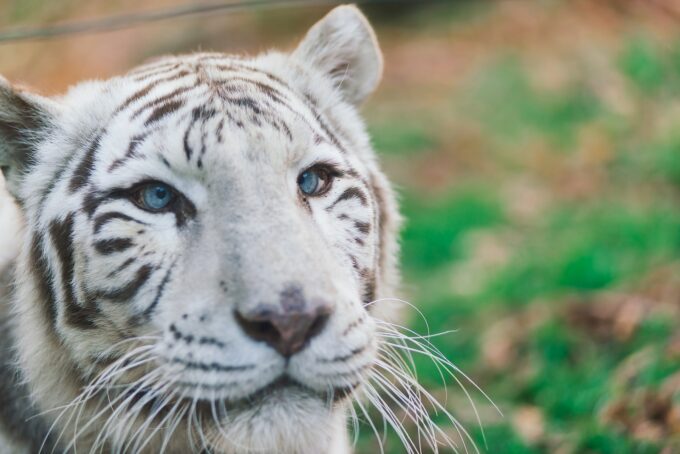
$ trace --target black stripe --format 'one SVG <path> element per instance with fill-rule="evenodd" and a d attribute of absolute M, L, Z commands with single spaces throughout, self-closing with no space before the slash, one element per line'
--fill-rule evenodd
<path fill-rule="evenodd" d="M 247 71 L 257 74 L 263 75 L 271 80 L 292 91 L 287 83 L 277 76 L 261 69 L 246 65 L 240 62 L 230 61 L 225 62 L 223 58 L 208 57 L 199 61 L 206 63 L 210 60 L 216 61 L 210 65 L 216 69 L 222 71 L 238 72 Z"/>
<path fill-rule="evenodd" d="M 194 120 L 208 120 L 214 117 L 219 112 L 214 108 L 207 108 L 204 106 L 193 108 L 192 112 L 192 116 Z"/>
<path fill-rule="evenodd" d="M 152 77 L 165 74 L 178 68 L 183 64 L 180 62 L 168 63 L 161 64 L 156 67 L 152 67 L 140 72 L 136 73 L 131 73 L 135 81 L 140 82 L 148 79 Z"/>
<path fill-rule="evenodd" d="M 280 120 L 280 124 L 286 134 L 286 135 L 290 141 L 293 141 L 293 136 L 290 127 L 282 120 Z"/>
<path fill-rule="evenodd" d="M 161 57 L 161 58 L 150 61 L 130 70 L 126 75 L 131 76 L 141 77 L 146 75 L 149 73 L 158 71 L 162 69 L 169 70 L 173 68 L 167 68 L 172 65 L 174 68 L 179 67 L 181 63 L 174 61 L 168 61 Z"/>
<path fill-rule="evenodd" d="M 305 91 L 304 96 L 305 99 L 312 107 L 317 108 L 319 107 L 319 101 L 310 93 Z"/>
<path fill-rule="evenodd" d="M 97 291 L 94 295 L 95 298 L 103 298 L 119 302 L 127 302 L 136 295 L 139 290 L 148 280 L 153 270 L 152 266 L 147 264 L 143 266 L 137 271 L 135 279 L 126 285 L 118 289 L 102 291 Z"/>
<path fill-rule="evenodd" d="M 161 299 L 164 292 L 165 288 L 171 277 L 172 272 L 175 265 L 174 263 L 168 270 L 163 279 L 158 287 L 155 298 L 150 305 L 146 308 L 142 314 L 134 316 L 129 323 L 134 326 L 139 325 L 143 323 L 148 321 L 150 317 L 158 305 Z"/>
<path fill-rule="evenodd" d="M 223 365 L 215 362 L 209 363 L 203 363 L 190 361 L 186 361 L 182 359 L 178 358 L 174 358 L 170 361 L 174 364 L 178 364 L 183 366 L 187 369 L 196 369 L 201 370 L 207 372 L 211 371 L 216 372 L 232 372 L 250 370 L 254 368 L 254 365 L 233 366 L 227 365 Z"/>
<path fill-rule="evenodd" d="M 362 300 L 364 305 L 368 305 L 374 301 L 376 297 L 376 278 L 374 273 L 370 273 L 367 277 L 363 285 Z"/>
<path fill-rule="evenodd" d="M 148 131 L 146 132 L 132 137 L 128 145 L 128 148 L 125 155 L 121 158 L 114 161 L 111 165 L 108 170 L 110 172 L 121 166 L 129 159 L 136 155 L 136 150 L 145 140 L 152 132 Z"/>
<path fill-rule="evenodd" d="M 365 222 L 355 221 L 354 224 L 357 230 L 366 235 L 370 232 L 370 224 Z"/>
<path fill-rule="evenodd" d="M 118 212 L 108 212 L 97 216 L 94 220 L 93 233 L 95 234 L 99 233 L 104 226 L 108 223 L 113 220 L 121 220 L 127 222 L 133 222 L 142 225 L 149 225 L 144 222 L 131 217 L 125 214 Z"/>
<path fill-rule="evenodd" d="M 86 152 L 82 160 L 76 169 L 71 179 L 69 188 L 71 193 L 75 192 L 86 185 L 93 171 L 93 166 L 96 154 L 100 146 L 102 134 L 99 134 L 92 143 Z"/>
<path fill-rule="evenodd" d="M 94 321 L 97 314 L 96 309 L 84 307 L 77 302 L 75 293 L 73 287 L 74 272 L 75 266 L 73 240 L 74 216 L 72 212 L 62 221 L 51 221 L 49 229 L 51 238 L 61 264 L 61 282 L 64 293 L 65 314 L 66 322 L 76 327 L 83 329 L 94 329 L 96 326 Z"/>
<path fill-rule="evenodd" d="M 362 312 L 358 319 L 355 320 L 348 325 L 347 326 L 343 332 L 341 336 L 343 338 L 347 336 L 351 331 L 360 326 L 363 325 L 366 319 L 366 314 Z"/>
<path fill-rule="evenodd" d="M 223 143 L 223 135 L 222 135 L 224 124 L 224 119 L 220 119 L 216 132 L 216 135 L 218 143 Z"/>
<path fill-rule="evenodd" d="M 144 126 L 148 126 L 175 112 L 179 109 L 184 105 L 184 100 L 175 100 L 162 105 L 154 109 L 145 122 Z"/>
<path fill-rule="evenodd" d="M 280 104 L 286 104 L 284 100 L 287 96 L 280 90 L 276 88 L 271 85 L 264 83 L 260 81 L 248 79 L 244 77 L 238 76 L 229 77 L 226 81 L 231 82 L 241 82 L 253 85 L 258 88 L 258 91 L 266 95 L 273 101 Z"/>
<path fill-rule="evenodd" d="M 191 90 L 197 86 L 197 84 L 193 84 L 195 85 L 180 87 L 167 94 L 160 97 L 154 99 L 148 102 L 136 110 L 131 117 L 131 119 L 135 119 L 147 110 L 151 108 L 165 103 L 171 100 L 179 95 Z"/>
<path fill-rule="evenodd" d="M 346 221 L 352 221 L 355 228 L 360 232 L 365 235 L 369 233 L 371 229 L 371 224 L 367 222 L 363 222 L 355 219 L 344 213 L 337 216 L 339 220 Z"/>
<path fill-rule="evenodd" d="M 109 273 L 106 278 L 111 278 L 118 274 L 136 261 L 136 257 L 130 257 L 122 264 L 117 268 Z"/>
<path fill-rule="evenodd" d="M 180 78 L 189 75 L 191 71 L 183 70 L 169 76 L 157 79 L 153 81 L 133 94 L 124 101 L 115 112 L 117 114 L 121 112 L 135 102 L 143 98 L 155 87 L 165 82 L 169 82 Z M 150 75 L 140 79 L 136 79 L 137 83 L 154 76 L 165 73 L 167 71 L 159 71 L 158 73 Z"/>
<path fill-rule="evenodd" d="M 105 197 L 102 196 L 102 194 L 94 191 L 90 191 L 85 194 L 82 205 L 82 210 L 91 218 L 101 202 Z"/>
<path fill-rule="evenodd" d="M 347 151 L 335 134 L 331 131 L 330 127 L 326 124 L 321 115 L 312 105 L 308 105 L 312 111 L 313 115 L 323 130 L 330 139 L 333 144 L 341 151 L 344 153 L 347 153 Z"/>
<path fill-rule="evenodd" d="M 184 135 L 183 140 L 183 146 L 185 154 L 187 161 L 190 161 L 193 154 L 193 150 L 189 144 L 189 137 L 194 126 L 196 122 L 196 119 L 192 119 L 192 121 L 187 128 Z"/>
<path fill-rule="evenodd" d="M 352 264 L 352 266 L 355 270 L 359 271 L 360 268 L 357 260 L 356 257 L 351 254 L 348 253 L 347 255 L 350 260 Z"/>
<path fill-rule="evenodd" d="M 192 118 L 191 122 L 187 128 L 183 140 L 183 144 L 185 153 L 187 160 L 190 160 L 193 154 L 193 150 L 189 144 L 189 137 L 196 123 L 200 120 L 206 121 L 212 118 L 218 114 L 217 110 L 213 108 L 207 108 L 204 106 L 193 108 L 192 113 Z"/>
<path fill-rule="evenodd" d="M 377 248 L 378 252 L 375 269 L 385 277 L 386 269 L 386 264 L 389 259 L 389 252 L 386 247 L 386 240 L 388 233 L 388 217 L 386 195 L 380 186 L 379 188 L 373 175 L 370 186 L 374 196 L 377 207 L 375 215 L 375 223 L 378 235 Z M 375 284 L 377 286 L 377 276 L 374 276 Z"/>
<path fill-rule="evenodd" d="M 207 145 L 206 144 L 207 133 L 205 131 L 205 124 L 202 125 L 201 144 L 201 149 L 197 162 L 197 166 L 200 170 L 203 166 L 203 158 L 206 152 Z"/>
<path fill-rule="evenodd" d="M 220 98 L 224 101 L 238 107 L 243 107 L 247 108 L 256 115 L 261 115 L 264 113 L 262 108 L 260 104 L 253 97 L 246 95 L 242 94 L 239 96 L 234 97 L 225 95 L 224 93 L 220 93 Z"/>
<path fill-rule="evenodd" d="M 34 281 L 40 298 L 44 305 L 46 319 L 50 322 L 51 326 L 56 330 L 57 318 L 57 302 L 55 294 L 51 284 L 54 280 L 51 275 L 47 266 L 45 258 L 42 251 L 42 236 L 38 234 L 33 234 L 31 239 L 30 256 L 29 255 L 30 265 L 29 269 L 34 275 Z"/>
<path fill-rule="evenodd" d="M 134 246 L 134 243 L 131 238 L 115 238 L 111 239 L 101 240 L 94 242 L 94 246 L 97 251 L 98 252 L 103 255 L 109 255 L 122 252 Z"/>
<path fill-rule="evenodd" d="M 139 100 L 148 94 L 152 88 L 156 86 L 160 82 L 155 82 L 148 85 L 134 93 L 130 96 L 116 109 L 115 114 L 116 114 L 124 110 L 133 103 Z"/>
<path fill-rule="evenodd" d="M 330 210 L 334 208 L 338 203 L 355 198 L 358 199 L 363 206 L 367 206 L 368 200 L 366 195 L 357 187 L 350 187 L 343 192 L 326 210 Z"/>
<path fill-rule="evenodd" d="M 319 362 L 328 364 L 329 363 L 334 363 L 345 362 L 350 359 L 360 354 L 366 350 L 367 346 L 365 345 L 352 350 L 350 352 L 344 355 L 340 355 L 329 359 L 323 358 L 319 360 Z"/>
<path fill-rule="evenodd" d="M 40 203 L 39 205 L 41 209 L 44 208 L 47 198 L 52 193 L 58 182 L 62 181 L 63 174 L 68 168 L 71 161 L 72 160 L 68 159 L 61 162 L 58 168 L 54 175 L 46 187 L 41 196 Z"/>

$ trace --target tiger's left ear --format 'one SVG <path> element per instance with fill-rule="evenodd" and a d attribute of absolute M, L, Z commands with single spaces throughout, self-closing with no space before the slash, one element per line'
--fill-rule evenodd
<path fill-rule="evenodd" d="M 383 69 L 383 58 L 374 31 L 365 16 L 355 6 L 345 5 L 336 8 L 312 27 L 292 55 L 305 64 L 310 64 L 331 78 L 335 86 L 339 88 L 347 101 L 355 105 L 361 104 L 376 88 L 381 78 Z"/>
<path fill-rule="evenodd" d="M 9 84 L 6 79 L 0 77 L 0 168 L 6 180 L 8 190 L 15 198 L 19 199 L 18 192 L 19 182 L 23 174 L 25 174 L 35 159 L 35 149 L 37 144 L 45 135 L 51 127 L 56 110 L 56 104 L 50 99 L 16 89 Z"/>

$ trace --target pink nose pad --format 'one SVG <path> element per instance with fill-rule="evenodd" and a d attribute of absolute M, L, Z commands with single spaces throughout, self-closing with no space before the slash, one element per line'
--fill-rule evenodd
<path fill-rule="evenodd" d="M 332 311 L 332 307 L 327 303 L 318 303 L 311 307 L 307 305 L 300 307 L 286 309 L 282 307 L 276 307 L 264 305 L 246 313 L 236 311 L 235 318 L 245 333 L 254 340 L 268 344 L 284 357 L 289 357 L 305 348 L 312 338 L 321 333 Z"/>

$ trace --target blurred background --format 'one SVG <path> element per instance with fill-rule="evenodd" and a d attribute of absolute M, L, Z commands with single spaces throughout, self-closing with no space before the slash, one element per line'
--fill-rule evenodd
<path fill-rule="evenodd" d="M 374 24 L 387 59 L 384 83 L 364 109 L 376 148 L 389 175 L 397 186 L 407 221 L 403 233 L 404 296 L 424 313 L 432 332 L 456 330 L 431 341 L 493 399 L 503 416 L 470 383 L 466 383 L 484 425 L 481 430 L 466 396 L 451 379 L 445 385 L 431 361 L 418 358 L 419 378 L 469 430 L 482 453 L 680 453 L 680 3 L 672 0 L 609 0 L 462 1 L 432 2 L 417 1 L 364 6 Z M 37 41 L 0 43 L 0 75 L 52 95 L 81 79 L 109 77 L 156 55 L 202 49 L 252 54 L 273 47 L 288 49 L 331 7 L 284 7 L 180 18 L 117 31 Z M 0 0 L 0 30 L 141 11 L 181 4 L 181 0 L 59 0 Z M 375 436 L 364 426 L 357 445 L 359 454 L 380 452 Z M 428 330 L 418 313 L 407 313 L 408 325 L 420 333 Z M 392 433 L 387 436 L 386 452 L 404 452 Z M 443 430 L 455 434 L 454 428 L 440 417 Z"/>

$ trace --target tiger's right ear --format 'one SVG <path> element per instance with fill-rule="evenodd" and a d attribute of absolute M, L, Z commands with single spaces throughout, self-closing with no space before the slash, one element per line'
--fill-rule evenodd
<path fill-rule="evenodd" d="M 57 110 L 57 106 L 55 102 L 47 98 L 13 88 L 6 79 L 0 77 L 0 167 L 5 178 L 9 192 L 18 200 L 19 183 L 22 177 L 34 162 L 36 145 L 42 140 L 52 127 Z"/>

